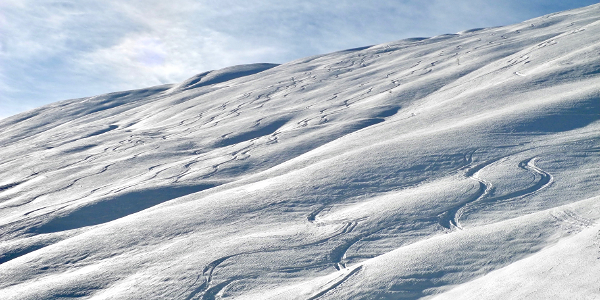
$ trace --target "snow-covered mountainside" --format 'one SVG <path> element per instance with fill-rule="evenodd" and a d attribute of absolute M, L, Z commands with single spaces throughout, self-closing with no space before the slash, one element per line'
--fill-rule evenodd
<path fill-rule="evenodd" d="M 59 102 L 0 121 L 0 299 L 406 299 L 600 299 L 600 11 L 600 4 L 503 27 L 472 30 L 429 38 L 418 38 L 306 58 L 281 65 L 261 64 L 238 66 L 199 74 L 182 83 Z"/>

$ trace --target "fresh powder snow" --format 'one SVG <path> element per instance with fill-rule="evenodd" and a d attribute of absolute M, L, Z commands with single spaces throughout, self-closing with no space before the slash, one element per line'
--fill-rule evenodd
<path fill-rule="evenodd" d="M 0 299 L 556 299 L 600 299 L 600 51 L 600 3 L 588 7 L 552 14 L 509 26 L 471 30 L 428 38 L 416 38 L 310 57 L 283 64 L 251 64 L 204 72 L 181 83 L 62 101 L 0 120 Z"/>

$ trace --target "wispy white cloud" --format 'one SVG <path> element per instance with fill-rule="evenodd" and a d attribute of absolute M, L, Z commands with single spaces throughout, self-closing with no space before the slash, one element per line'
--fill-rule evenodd
<path fill-rule="evenodd" d="M 0 4 L 0 118 L 53 101 L 113 91 L 180 81 L 199 72 L 237 64 L 259 62 L 284 62 L 310 55 L 379 43 L 415 36 L 429 36 L 472 28 L 509 24 L 554 11 L 591 4 L 596 1 L 574 1 L 534 0 L 525 2 L 513 0 L 508 1 L 456 0 L 412 1 L 382 0 L 374 2 L 343 0 L 307 0 L 303 1 L 265 0 L 244 1 L 234 0 L 170 0 L 107 0 L 103 1 L 81 0 L 2 0 Z"/>

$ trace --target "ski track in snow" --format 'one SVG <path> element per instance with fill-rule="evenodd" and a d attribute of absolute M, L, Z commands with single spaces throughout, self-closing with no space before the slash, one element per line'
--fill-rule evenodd
<path fill-rule="evenodd" d="M 361 271 L 362 267 L 363 266 L 357 266 L 359 267 L 355 267 L 341 278 L 337 280 L 332 283 L 327 283 L 330 285 L 313 296 L 307 299 L 308 300 L 313 300 L 317 299 L 321 297 L 327 293 L 333 290 L 340 285 L 346 280 L 357 273 Z"/>
<path fill-rule="evenodd" d="M 330 236 L 320 240 L 311 243 L 294 246 L 281 246 L 266 250 L 261 250 L 246 252 L 242 252 L 235 254 L 222 257 L 213 261 L 204 267 L 202 274 L 198 276 L 193 285 L 194 286 L 201 282 L 203 282 L 189 294 L 185 299 L 215 299 L 215 296 L 228 285 L 236 280 L 226 280 L 213 285 L 213 274 L 216 268 L 225 261 L 231 258 L 244 255 L 271 252 L 275 252 L 283 250 L 302 249 L 331 241 L 343 235 L 351 233 L 358 223 L 356 222 L 346 222 L 337 232 Z M 305 266 L 299 268 L 301 269 L 314 268 L 332 264 L 338 270 L 347 268 L 342 261 L 345 257 L 345 253 L 349 247 L 360 238 L 353 238 L 350 243 L 342 241 L 341 245 L 331 250 L 329 261 L 326 261 L 319 265 Z M 293 271 L 287 268 L 285 269 L 280 269 L 280 271 Z M 335 285 L 339 285 L 345 278 Z"/>
<path fill-rule="evenodd" d="M 463 229 L 459 221 L 461 217 L 471 206 L 483 203 L 493 203 L 507 200 L 515 198 L 522 198 L 530 195 L 542 189 L 547 187 L 552 183 L 553 179 L 552 175 L 535 166 L 535 161 L 537 157 L 527 159 L 519 163 L 518 167 L 536 174 L 540 175 L 540 179 L 532 186 L 498 197 L 491 197 L 490 193 L 495 189 L 492 183 L 480 177 L 478 174 L 481 170 L 492 163 L 504 158 L 497 159 L 480 164 L 470 168 L 465 172 L 467 177 L 479 182 L 479 188 L 475 193 L 456 206 L 440 215 L 440 225 L 447 229 L 451 229 L 455 228 L 461 230 Z"/>
<path fill-rule="evenodd" d="M 63 101 L 1 120 L 0 145 L 0 294 L 3 299 L 59 299 L 66 298 L 119 299 L 416 299 L 432 296 L 471 299 L 469 295 L 499 295 L 514 299 L 557 286 L 585 300 L 599 296 L 585 286 L 597 286 L 598 252 L 598 240 L 589 238 L 599 223 L 600 137 L 598 47 L 600 12 L 599 4 L 580 9 L 553 14 L 509 26 L 471 30 L 429 38 L 415 38 L 301 59 L 281 65 L 265 64 L 244 65 L 201 73 L 181 83 Z M 563 244 L 572 239 L 577 263 L 561 264 L 572 259 Z M 536 284 L 524 285 L 511 280 L 509 274 L 517 274 Z M 574 270 L 580 275 L 575 283 L 568 278 Z M 562 259 L 549 261 L 547 252 Z M 504 286 L 490 288 L 496 280 Z"/>

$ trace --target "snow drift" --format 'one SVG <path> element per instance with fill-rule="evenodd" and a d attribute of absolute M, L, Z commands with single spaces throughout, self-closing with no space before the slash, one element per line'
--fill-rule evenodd
<path fill-rule="evenodd" d="M 200 74 L 181 83 L 58 102 L 0 121 L 0 293 L 2 299 L 414 299 L 600 298 L 600 128 L 600 4 L 550 15 L 509 26 L 474 30 L 430 38 L 406 40 L 301 59 L 281 65 L 261 64 L 238 66 Z"/>

